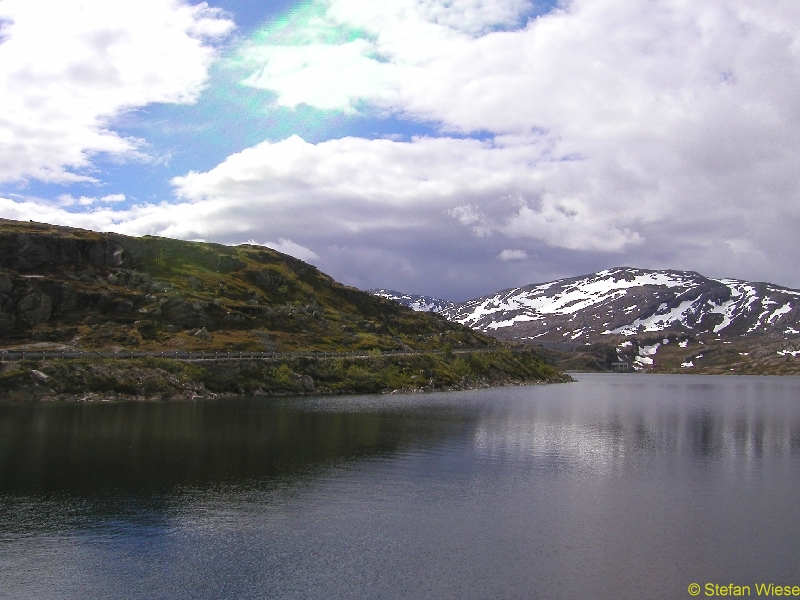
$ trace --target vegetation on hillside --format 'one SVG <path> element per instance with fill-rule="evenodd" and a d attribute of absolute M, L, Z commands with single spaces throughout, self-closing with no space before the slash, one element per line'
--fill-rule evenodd
<path fill-rule="evenodd" d="M 38 224 L 0 220 L 0 346 L 47 341 L 85 349 L 198 350 L 294 351 L 401 350 L 436 350 L 449 343 L 456 348 L 496 346 L 497 341 L 431 313 L 416 313 L 393 302 L 341 284 L 307 263 L 264 247 L 244 245 L 234 247 L 145 236 L 137 238 Z"/>
<path fill-rule="evenodd" d="M 69 359 L 42 363 L 8 362 L 0 365 L 0 399 L 48 398 L 175 397 L 187 398 L 231 394 L 346 393 L 460 389 L 501 384 L 564 380 L 555 369 L 544 364 L 535 352 L 514 350 L 490 337 L 444 319 L 438 314 L 415 312 L 396 303 L 341 284 L 305 262 L 260 246 L 229 246 L 145 236 L 138 238 L 39 224 L 0 220 L 0 347 L 105 351 L 136 351 L 368 352 L 370 357 L 290 358 L 279 360 L 181 362 L 161 359 Z M 387 350 L 412 352 L 404 356 L 383 355 Z M 455 350 L 480 350 L 465 355 Z"/>
<path fill-rule="evenodd" d="M 155 358 L 124 360 L 55 360 L 43 364 L 25 360 L 13 363 L 13 369 L 0 374 L 0 400 L 98 400 L 120 398 L 161 399 L 209 398 L 237 394 L 257 395 L 375 393 L 470 389 L 499 385 L 567 381 L 554 369 L 546 365 L 532 352 L 514 352 L 503 349 L 462 355 L 449 355 L 445 353 L 425 353 L 396 356 L 373 355 L 367 358 L 335 358 L 329 359 L 301 357 L 279 361 L 222 361 L 188 362 Z"/>

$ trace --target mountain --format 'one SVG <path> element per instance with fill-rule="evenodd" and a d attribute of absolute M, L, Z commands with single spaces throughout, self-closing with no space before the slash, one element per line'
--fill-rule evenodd
<path fill-rule="evenodd" d="M 503 339 L 586 342 L 613 335 L 627 336 L 660 332 L 670 332 L 696 335 L 711 334 L 724 338 L 752 335 L 792 338 L 800 334 L 800 291 L 765 283 L 754 283 L 740 280 L 707 278 L 695 272 L 666 270 L 648 270 L 623 267 L 605 270 L 589 275 L 511 289 L 463 303 L 442 312 L 449 319 Z"/>
<path fill-rule="evenodd" d="M 456 303 L 424 295 L 406 294 L 392 290 L 382 289 L 371 289 L 367 292 L 376 296 L 388 299 L 410 308 L 415 311 L 440 313 L 457 307 Z"/>
<path fill-rule="evenodd" d="M 650 270 L 619 267 L 588 275 L 510 289 L 458 304 L 426 297 L 421 305 L 443 307 L 437 311 L 451 320 L 502 339 L 551 342 L 580 342 L 595 341 L 612 336 L 628 336 L 668 332 L 695 335 L 708 334 L 723 338 L 757 335 L 794 339 L 800 335 L 800 291 L 766 283 L 754 283 L 740 280 L 707 278 L 695 272 L 668 270 Z"/>
<path fill-rule="evenodd" d="M 549 361 L 561 370 L 611 370 L 621 368 L 650 371 L 679 372 L 782 374 L 800 374 L 800 291 L 762 282 L 709 278 L 692 271 L 652 270 L 618 267 L 588 275 L 510 289 L 447 307 L 445 301 L 427 298 L 427 305 L 444 306 L 439 313 L 451 320 L 501 339 L 542 345 L 547 348 Z"/>

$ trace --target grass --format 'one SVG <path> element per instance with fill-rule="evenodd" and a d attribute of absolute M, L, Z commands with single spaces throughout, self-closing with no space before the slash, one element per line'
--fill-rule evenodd
<path fill-rule="evenodd" d="M 15 329 L 0 333 L 0 348 L 39 342 L 59 343 L 87 351 L 187 351 L 368 352 L 367 359 L 297 359 L 280 364 L 260 361 L 236 363 L 184 363 L 159 359 L 99 361 L 53 361 L 39 367 L 52 377 L 48 383 L 58 394 L 100 393 L 163 397 L 179 393 L 190 395 L 241 393 L 337 393 L 458 387 L 559 378 L 557 372 L 531 353 L 513 353 L 496 340 L 431 313 L 421 313 L 339 283 L 305 262 L 263 247 L 243 245 L 234 247 L 146 236 L 137 238 L 34 223 L 22 223 L 0 219 L 0 272 L 13 280 L 12 290 L 0 297 L 0 312 L 17 315 Z M 45 322 L 33 322 L 16 308 L 29 295 L 48 296 L 53 310 Z M 31 387 L 28 367 L 19 369 L 24 374 L 4 373 L 0 383 L 6 389 Z M 27 236 L 26 256 L 39 261 L 34 265 L 16 257 L 19 234 Z M 390 350 L 417 351 L 415 355 L 400 357 L 383 355 Z M 457 349 L 488 349 L 493 351 L 462 356 Z M 108 260 L 111 252 L 123 262 L 114 267 Z"/>
<path fill-rule="evenodd" d="M 508 349 L 470 354 L 466 356 L 428 353 L 398 356 L 371 355 L 363 358 L 320 358 L 298 357 L 280 362 L 255 360 L 190 363 L 161 358 L 87 360 L 55 360 L 39 365 L 32 363 L 18 366 L 14 371 L 0 374 L 3 389 L 9 391 L 31 388 L 30 368 L 36 367 L 50 377 L 46 385 L 56 394 L 77 395 L 89 393 L 168 398 L 176 394 L 191 396 L 207 396 L 223 394 L 372 393 L 394 391 L 462 389 L 492 385 L 532 383 L 544 380 L 558 381 L 563 380 L 556 370 L 546 365 L 532 352 L 513 353 Z"/>
<path fill-rule="evenodd" d="M 45 323 L 30 323 L 19 317 L 14 331 L 0 334 L 0 345 L 8 346 L 38 341 L 68 343 L 87 349 L 116 349 L 216 351 L 258 351 L 266 348 L 280 351 L 417 350 L 437 350 L 449 344 L 455 348 L 497 346 L 497 341 L 431 313 L 416 313 L 393 302 L 338 283 L 309 264 L 266 248 L 246 245 L 233 247 L 147 236 L 137 238 L 38 224 L 0 220 L 0 271 L 11 275 L 15 282 L 14 298 L 0 311 L 11 312 L 17 301 L 33 289 L 51 297 L 53 313 Z M 15 241 L 19 233 L 25 233 L 42 246 L 42 256 L 52 251 L 52 260 L 22 274 L 13 271 Z M 123 263 L 117 267 L 96 263 L 90 256 L 103 256 L 108 245 L 123 246 Z M 193 335 L 204 326 L 211 335 L 200 337 Z M 77 248 L 71 261 L 68 249 Z M 140 284 L 145 276 L 150 284 Z"/>

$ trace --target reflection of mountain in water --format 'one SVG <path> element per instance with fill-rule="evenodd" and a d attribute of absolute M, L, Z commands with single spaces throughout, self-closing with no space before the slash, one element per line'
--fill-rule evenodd
<path fill-rule="evenodd" d="M 343 463 L 381 457 L 397 457 L 403 453 L 458 442 L 459 447 L 470 447 L 473 458 L 546 469 L 585 467 L 604 472 L 651 455 L 689 455 L 746 460 L 763 454 L 800 453 L 800 415 L 793 405 L 794 386 L 785 387 L 786 398 L 777 403 L 761 397 L 758 379 L 717 379 L 713 387 L 690 385 L 688 378 L 660 379 L 641 397 L 641 381 L 613 376 L 602 385 L 578 384 L 541 389 L 539 393 L 558 398 L 554 403 L 535 402 L 525 388 L 498 389 L 482 394 L 433 395 L 422 398 L 377 397 L 373 399 L 231 400 L 225 402 L 87 405 L 0 405 L 0 494 L 61 493 L 84 497 L 107 493 L 167 493 L 179 488 L 212 488 L 220 484 L 248 485 L 271 480 L 315 474 Z M 462 455 L 464 469 L 481 468 Z M 580 398 L 589 389 L 593 397 Z"/>
<path fill-rule="evenodd" d="M 625 463 L 658 454 L 689 454 L 698 456 L 740 459 L 744 460 L 765 454 L 800 453 L 800 419 L 787 419 L 785 415 L 764 413 L 761 409 L 744 412 L 706 409 L 652 413 L 636 411 L 631 414 L 613 414 L 601 418 L 590 410 L 567 419 L 561 414 L 540 412 L 534 415 L 509 415 L 502 419 L 488 418 L 482 419 L 475 430 L 474 443 L 476 454 L 495 461 L 511 461 L 548 469 L 553 468 L 587 467 L 597 471 L 613 470 Z"/>
<path fill-rule="evenodd" d="M 202 487 L 306 474 L 335 464 L 394 453 L 400 444 L 410 436 L 421 439 L 448 436 L 446 423 L 440 419 L 414 421 L 376 410 L 346 412 L 299 410 L 288 401 L 228 401 L 216 403 L 77 405 L 0 406 L 0 494 L 16 494 L 58 492 L 82 496 L 108 492 L 159 493 L 185 486 Z"/>
<path fill-rule="evenodd" d="M 798 580 L 800 467 L 800 378 L 717 377 L 608 374 L 577 376 L 577 382 L 559 386 L 510 387 L 459 393 L 248 400 L 190 403 L 0 406 L 0 578 L 5 596 L 35 598 L 354 598 L 401 597 L 414 598 L 672 598 L 711 573 L 725 581 Z"/>

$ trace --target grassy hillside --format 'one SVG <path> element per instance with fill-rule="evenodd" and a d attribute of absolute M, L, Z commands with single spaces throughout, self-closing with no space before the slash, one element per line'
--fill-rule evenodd
<path fill-rule="evenodd" d="M 0 347 L 35 342 L 56 342 L 86 349 L 197 350 L 321 350 L 325 351 L 410 349 L 431 351 L 449 344 L 456 348 L 496 346 L 496 341 L 430 313 L 418 313 L 337 282 L 309 264 L 266 248 L 246 245 L 234 247 L 145 236 L 138 238 L 39 224 L 0 220 Z"/>
<path fill-rule="evenodd" d="M 200 397 L 234 393 L 331 393 L 434 389 L 460 389 L 498 384 L 562 380 L 556 370 L 544 364 L 535 352 L 510 351 L 503 343 L 432 313 L 417 313 L 396 303 L 341 284 L 309 264 L 267 248 L 244 245 L 235 247 L 146 236 L 139 238 L 41 224 L 0 220 L 0 348 L 106 351 L 185 351 L 370 352 L 369 359 L 288 359 L 282 363 L 258 361 L 233 365 L 208 363 L 189 365 L 175 361 L 67 360 L 35 364 L 7 362 L 0 366 L 0 399 L 87 398 L 90 392 L 104 397 Z M 424 353 L 401 357 L 381 356 L 392 349 Z M 459 355 L 452 350 L 481 349 L 481 354 Z"/>

